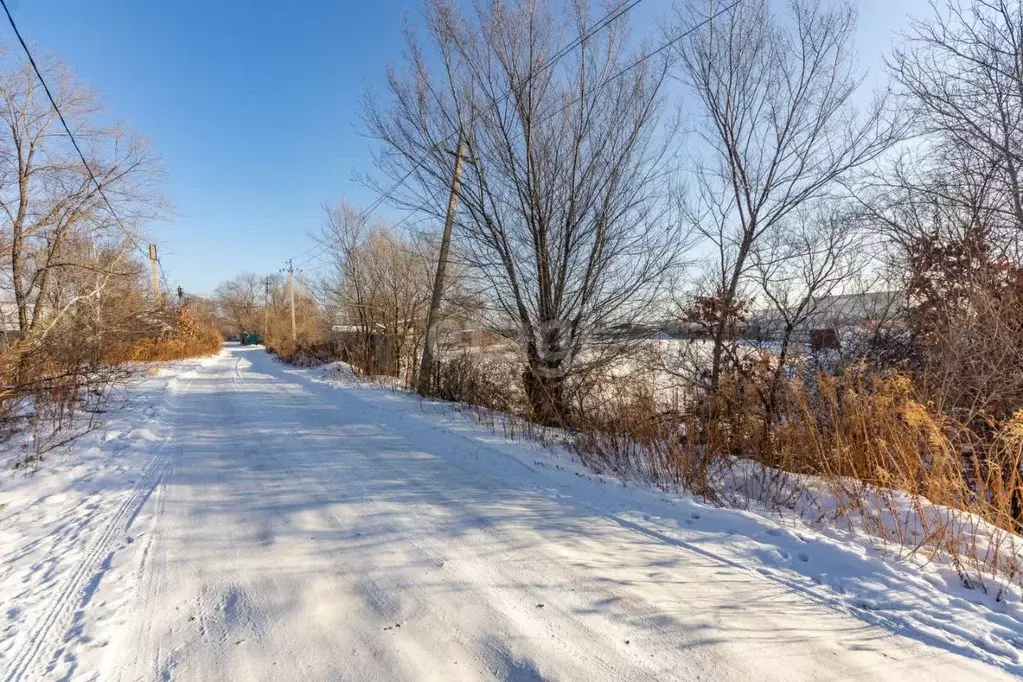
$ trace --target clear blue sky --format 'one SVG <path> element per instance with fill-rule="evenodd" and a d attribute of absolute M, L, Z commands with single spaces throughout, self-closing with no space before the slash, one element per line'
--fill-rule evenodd
<path fill-rule="evenodd" d="M 419 0 L 306 0 L 299 2 L 256 0 L 7 0 L 23 34 L 32 45 L 64 60 L 84 81 L 102 93 L 111 114 L 151 140 L 167 171 L 166 192 L 176 211 L 167 222 L 152 227 L 169 280 L 195 293 L 208 294 L 218 282 L 243 271 L 272 272 L 309 247 L 308 233 L 319 228 L 322 204 L 345 197 L 363 206 L 375 198 L 353 178 L 353 174 L 372 171 L 369 155 L 372 142 L 359 134 L 358 110 L 365 89 L 381 82 L 387 62 L 401 58 L 403 16 L 419 23 Z M 865 66 L 876 66 L 879 54 L 890 45 L 891 31 L 904 28 L 907 13 L 927 14 L 927 0 L 859 0 L 861 19 L 860 53 Z M 638 35 L 655 31 L 654 20 L 670 6 L 669 0 L 645 0 L 635 11 L 633 30 Z M 9 50 L 15 47 L 10 29 L 4 26 L 0 39 Z"/>

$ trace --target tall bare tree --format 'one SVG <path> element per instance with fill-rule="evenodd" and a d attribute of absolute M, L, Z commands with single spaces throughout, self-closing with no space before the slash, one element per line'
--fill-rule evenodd
<path fill-rule="evenodd" d="M 877 99 L 864 111 L 858 113 L 855 100 L 863 79 L 855 70 L 852 49 L 857 16 L 848 1 L 788 0 L 784 13 L 776 13 L 765 0 L 747 0 L 723 12 L 728 3 L 718 0 L 697 0 L 681 7 L 671 32 L 687 36 L 675 44 L 681 78 L 695 103 L 696 126 L 707 151 L 695 165 L 693 188 L 683 203 L 687 217 L 713 247 L 712 274 L 704 306 L 714 309 L 710 333 L 713 341 L 709 382 L 711 389 L 718 384 L 732 328 L 744 297 L 755 297 L 760 293 L 750 275 L 759 241 L 785 226 L 795 211 L 810 204 L 833 199 L 853 172 L 885 153 L 898 140 L 903 129 L 887 116 L 885 99 Z"/>
<path fill-rule="evenodd" d="M 890 251 L 901 271 L 910 300 L 909 322 L 914 335 L 909 361 L 916 367 L 919 387 L 933 405 L 962 414 L 979 415 L 978 421 L 1004 419 L 1023 403 L 1023 373 L 1014 371 L 1023 356 L 1023 288 L 1019 264 L 1023 254 L 1023 78 L 1023 5 L 1001 0 L 943 0 L 933 2 L 931 14 L 914 22 L 888 64 L 919 134 L 918 144 L 877 182 L 870 206 L 880 229 L 895 246 Z"/>
<path fill-rule="evenodd" d="M 253 332 L 261 328 L 261 322 L 263 318 L 266 283 L 266 279 L 253 273 L 243 273 L 217 285 L 213 294 L 219 313 L 228 333 L 236 334 L 242 331 Z"/>
<path fill-rule="evenodd" d="M 45 71 L 58 107 L 70 124 L 88 162 L 88 169 L 81 162 L 30 64 L 4 60 L 0 66 L 0 231 L 7 268 L 4 275 L 16 308 L 18 328 L 23 336 L 38 330 L 43 323 L 69 311 L 76 303 L 97 297 L 111 277 L 134 277 L 135 269 L 129 265 L 139 224 L 159 211 L 160 201 L 154 190 L 155 161 L 140 138 L 127 134 L 121 127 L 96 124 L 101 108 L 95 94 L 74 82 L 69 72 L 58 63 Z M 108 253 L 117 248 L 121 257 L 103 260 L 89 259 L 88 255 L 96 246 Z M 100 187 L 116 211 L 116 217 L 100 194 Z"/>
<path fill-rule="evenodd" d="M 975 213 L 974 218 L 983 220 L 992 238 L 1005 253 L 1016 259 L 1023 257 L 1023 54 L 1023 4 L 1001 0 L 948 0 L 934 3 L 932 16 L 915 22 L 905 36 L 905 44 L 894 52 L 889 65 L 928 144 L 928 154 L 920 159 L 924 171 L 933 177 L 913 184 L 922 197 L 925 190 L 946 205 Z"/>
<path fill-rule="evenodd" d="M 390 100 L 383 106 L 371 102 L 365 115 L 370 130 L 383 144 L 378 165 L 391 176 L 414 179 L 402 202 L 442 218 L 454 162 L 450 147 L 461 125 L 466 152 L 455 231 L 460 257 L 473 271 L 475 286 L 506 324 L 517 329 L 525 364 L 524 387 L 535 418 L 556 423 L 566 414 L 569 380 L 604 358 L 599 344 L 587 344 L 594 330 L 606 331 L 632 322 L 649 310 L 684 241 L 669 213 L 667 195 L 673 184 L 672 122 L 663 120 L 662 88 L 668 76 L 667 61 L 657 58 L 634 64 L 623 17 L 593 35 L 590 8 L 586 3 L 478 0 L 467 11 L 451 0 L 431 0 L 426 4 L 430 39 L 441 66 L 437 77 L 427 67 L 426 49 L 410 35 L 407 71 L 390 71 Z M 576 38 L 576 49 L 559 56 L 559 49 Z"/>
<path fill-rule="evenodd" d="M 43 74 L 87 161 L 83 163 L 31 65 L 0 53 L 0 297 L 5 327 L 0 345 L 0 437 L 19 429 L 33 429 L 37 449 L 32 458 L 79 435 L 93 423 L 81 411 L 99 409 L 110 387 L 125 376 L 108 351 L 120 340 L 135 339 L 163 323 L 144 309 L 136 235 L 145 220 L 159 214 L 163 206 L 156 188 L 156 161 L 148 152 L 145 142 L 116 125 L 101 123 L 104 113 L 96 95 L 76 82 L 62 65 L 42 59 Z"/>

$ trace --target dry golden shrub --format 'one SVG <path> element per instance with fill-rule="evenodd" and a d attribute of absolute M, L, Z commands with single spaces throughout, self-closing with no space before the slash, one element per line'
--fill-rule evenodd
<path fill-rule="evenodd" d="M 1019 583 L 1021 560 L 1018 537 L 1021 526 L 1023 443 L 1023 410 L 1004 421 L 988 420 L 982 426 L 961 423 L 919 400 L 910 377 L 851 367 L 838 376 L 793 374 L 778 384 L 771 383 L 766 372 L 724 377 L 717 393 L 681 406 L 665 406 L 656 400 L 652 390 L 621 391 L 578 422 L 574 445 L 579 457 L 592 466 L 624 476 L 637 476 L 663 487 L 690 492 L 729 505 L 753 504 L 795 511 L 813 522 L 862 529 L 900 554 L 917 553 L 950 557 L 966 583 L 983 584 L 983 575 L 995 574 Z"/>
<path fill-rule="evenodd" d="M 138 339 L 113 341 L 104 349 L 103 360 L 108 364 L 117 364 L 129 362 L 146 362 L 178 360 L 209 355 L 218 352 L 222 343 L 222 338 L 219 332 L 214 326 L 195 319 L 184 307 L 177 313 L 175 326 L 170 333 L 160 336 L 144 336 Z"/>

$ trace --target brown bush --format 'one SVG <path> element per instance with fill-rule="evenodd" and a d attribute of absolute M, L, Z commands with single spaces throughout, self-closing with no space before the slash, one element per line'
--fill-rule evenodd
<path fill-rule="evenodd" d="M 434 388 L 433 397 L 497 411 L 519 414 L 523 409 L 522 396 L 514 391 L 515 381 L 508 368 L 502 368 L 495 362 L 491 362 L 481 355 L 465 352 L 445 358 L 434 363 L 436 374 L 434 380 L 431 384 Z"/>
<path fill-rule="evenodd" d="M 105 347 L 102 358 L 105 364 L 112 365 L 131 362 L 146 362 L 178 360 L 214 354 L 219 351 L 223 340 L 218 330 L 213 325 L 196 320 L 184 307 L 177 313 L 174 327 L 168 332 L 158 336 L 145 335 L 137 338 L 112 341 Z"/>
<path fill-rule="evenodd" d="M 667 408 L 659 403 L 653 390 L 640 389 L 627 392 L 619 392 L 605 398 L 602 404 L 576 416 L 574 422 L 573 450 L 585 464 L 599 471 L 609 471 L 622 478 L 637 477 L 665 489 L 684 490 L 714 501 L 718 499 L 712 484 L 712 468 L 718 463 L 707 448 L 701 446 L 690 437 L 681 412 L 676 408 Z"/>
<path fill-rule="evenodd" d="M 723 376 L 718 392 L 678 407 L 659 404 L 652 389 L 616 393 L 579 423 L 573 446 L 583 461 L 596 468 L 646 480 L 732 506 L 757 505 L 796 511 L 812 522 L 866 529 L 876 539 L 902 553 L 925 553 L 950 557 L 966 584 L 983 584 L 983 574 L 995 573 L 1019 583 L 1023 557 L 1019 552 L 1020 498 L 1023 493 L 1023 409 L 1003 421 L 988 421 L 983 432 L 921 402 L 910 377 L 903 374 L 880 374 L 861 366 L 848 369 L 838 376 L 792 374 L 777 387 L 766 371 Z"/>
<path fill-rule="evenodd" d="M 282 361 L 292 365 L 303 367 L 312 367 L 338 361 L 344 360 L 342 350 L 335 344 L 328 342 L 301 342 L 295 343 L 288 340 L 276 341 L 273 346 L 267 344 L 268 351 L 273 353 Z"/>
<path fill-rule="evenodd" d="M 31 449 L 24 452 L 13 462 L 15 466 L 36 464 L 50 451 L 72 441 L 93 428 L 112 387 L 122 382 L 129 373 L 126 369 L 101 362 L 101 338 L 82 335 L 74 323 L 52 326 L 45 336 L 30 335 L 0 350 L 0 445 L 18 434 L 27 435 Z"/>
<path fill-rule="evenodd" d="M 70 315 L 56 320 L 42 332 L 29 334 L 0 350 L 0 444 L 17 434 L 29 434 L 32 448 L 15 462 L 16 467 L 38 463 L 48 451 L 71 442 L 94 427 L 112 388 L 123 383 L 135 370 L 131 363 L 183 359 L 217 352 L 221 344 L 220 335 L 210 322 L 198 322 L 186 309 L 175 312 L 172 324 L 165 323 L 159 311 L 142 315 L 126 315 L 121 321 L 121 338 L 113 338 L 91 327 L 92 317 Z"/>

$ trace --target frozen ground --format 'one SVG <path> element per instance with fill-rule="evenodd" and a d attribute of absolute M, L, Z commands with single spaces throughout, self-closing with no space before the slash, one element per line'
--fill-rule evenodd
<path fill-rule="evenodd" d="M 232 347 L 214 359 L 176 365 L 135 387 L 105 427 L 32 476 L 0 471 L 0 680 L 202 680 L 719 680 L 1010 679 L 1023 672 L 1021 608 L 949 583 L 941 572 L 897 562 L 887 563 L 869 549 L 748 513 L 721 510 L 592 476 L 563 456 L 497 438 L 447 406 L 421 403 L 410 395 L 332 379 L 321 370 L 285 369 L 258 348 Z"/>

